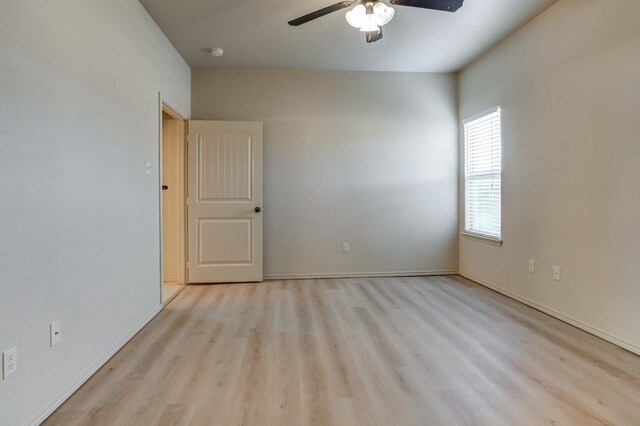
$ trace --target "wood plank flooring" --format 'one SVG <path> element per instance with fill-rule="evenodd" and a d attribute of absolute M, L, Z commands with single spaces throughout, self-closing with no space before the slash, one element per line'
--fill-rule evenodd
<path fill-rule="evenodd" d="M 46 421 L 45 425 L 445 425 L 462 424 L 484 425 L 601 424 L 640 425 L 640 357 L 459 277 L 278 281 L 261 284 L 190 286 Z"/>

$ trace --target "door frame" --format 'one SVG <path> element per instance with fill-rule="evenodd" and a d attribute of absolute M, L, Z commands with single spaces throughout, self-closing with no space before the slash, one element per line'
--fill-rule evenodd
<path fill-rule="evenodd" d="M 158 94 L 158 130 L 159 134 L 158 143 L 158 177 L 157 188 L 159 196 L 159 266 L 160 304 L 164 309 L 164 244 L 163 221 L 163 192 L 162 188 L 163 182 L 163 113 L 166 113 L 175 119 L 180 120 L 184 122 L 183 148 L 183 159 L 184 163 L 183 168 L 183 179 L 184 189 L 182 202 L 183 206 L 184 228 L 183 232 L 184 240 L 183 249 L 184 269 L 185 285 L 189 284 L 187 263 L 188 261 L 188 255 L 186 251 L 188 247 L 187 242 L 188 236 L 186 233 L 187 220 L 186 222 L 186 187 L 187 159 L 186 152 L 187 146 L 188 118 L 171 105 L 163 96 L 160 91 Z"/>

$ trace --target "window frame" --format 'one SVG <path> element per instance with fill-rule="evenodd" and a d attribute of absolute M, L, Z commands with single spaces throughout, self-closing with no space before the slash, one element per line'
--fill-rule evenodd
<path fill-rule="evenodd" d="M 473 240 L 497 246 L 502 246 L 503 242 L 503 223 L 502 219 L 503 207 L 503 187 L 502 182 L 504 169 L 503 165 L 504 151 L 503 135 L 502 116 L 502 107 L 498 105 L 467 118 L 463 120 L 462 125 L 463 129 L 463 170 L 462 174 L 463 188 L 463 192 L 462 196 L 464 201 L 463 218 L 463 231 L 460 233 L 467 238 Z M 500 212 L 500 236 L 496 236 L 475 231 L 468 229 L 467 218 L 467 211 L 468 205 L 467 194 L 468 172 L 467 174 L 468 160 L 467 154 L 468 150 L 467 125 L 473 122 L 496 113 L 500 113 Z"/>

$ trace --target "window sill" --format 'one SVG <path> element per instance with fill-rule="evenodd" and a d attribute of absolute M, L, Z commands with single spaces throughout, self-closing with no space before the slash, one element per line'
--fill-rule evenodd
<path fill-rule="evenodd" d="M 503 241 L 501 240 L 496 239 L 476 234 L 474 234 L 466 232 L 461 232 L 460 234 L 464 237 L 468 239 L 476 241 L 482 243 L 495 246 L 500 247 L 503 245 Z"/>

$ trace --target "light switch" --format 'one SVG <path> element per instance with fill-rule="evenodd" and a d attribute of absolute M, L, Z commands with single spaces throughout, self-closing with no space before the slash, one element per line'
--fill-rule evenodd
<path fill-rule="evenodd" d="M 50 324 L 50 344 L 51 346 L 55 346 L 57 344 L 61 341 L 61 321 L 57 321 Z"/>
<path fill-rule="evenodd" d="M 145 163 L 146 173 L 147 175 L 151 175 L 152 173 L 152 162 L 150 161 L 146 161 Z"/>

